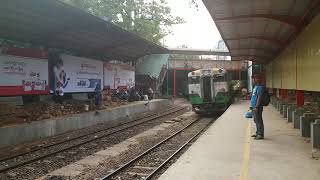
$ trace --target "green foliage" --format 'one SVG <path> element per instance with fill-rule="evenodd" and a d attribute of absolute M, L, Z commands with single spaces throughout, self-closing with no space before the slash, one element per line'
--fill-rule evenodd
<path fill-rule="evenodd" d="M 183 19 L 179 17 L 175 17 L 171 15 L 171 10 L 168 6 L 166 0 L 61 0 L 67 3 L 84 10 L 92 14 L 107 20 L 150 41 L 157 43 L 159 43 L 162 38 L 171 33 L 170 28 L 172 25 L 184 23 Z"/>
<path fill-rule="evenodd" d="M 199 6 L 197 0 L 191 0 L 189 1 L 189 5 L 191 8 L 195 8 L 198 12 L 199 10 Z"/>

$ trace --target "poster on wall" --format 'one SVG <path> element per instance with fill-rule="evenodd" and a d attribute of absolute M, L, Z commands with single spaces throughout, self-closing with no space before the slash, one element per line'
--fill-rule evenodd
<path fill-rule="evenodd" d="M 48 79 L 48 59 L 43 59 L 31 58 L 7 55 L 0 55 L 0 96 L 24 95 L 31 94 L 49 94 Z"/>
<path fill-rule="evenodd" d="M 58 89 L 64 92 L 70 92 L 68 93 L 77 92 L 93 92 L 97 85 L 99 84 L 102 89 L 102 84 L 103 77 L 103 62 L 101 61 L 85 58 L 68 55 L 58 55 L 54 58 L 50 59 L 50 63 L 51 75 L 50 77 L 51 93 Z"/>
<path fill-rule="evenodd" d="M 135 68 L 127 64 L 118 64 L 108 63 L 104 63 L 104 86 L 107 88 L 113 89 L 122 88 L 127 88 L 131 87 L 135 85 Z"/>

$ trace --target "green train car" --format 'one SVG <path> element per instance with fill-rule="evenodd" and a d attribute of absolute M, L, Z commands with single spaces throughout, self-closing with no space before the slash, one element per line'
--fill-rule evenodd
<path fill-rule="evenodd" d="M 193 71 L 188 74 L 188 82 L 189 100 L 192 105 L 193 111 L 199 114 L 207 114 L 220 112 L 224 112 L 229 106 L 232 102 L 233 98 L 233 91 L 231 87 L 231 82 L 228 78 L 228 74 L 225 69 L 211 68 L 209 69 L 201 69 Z"/>

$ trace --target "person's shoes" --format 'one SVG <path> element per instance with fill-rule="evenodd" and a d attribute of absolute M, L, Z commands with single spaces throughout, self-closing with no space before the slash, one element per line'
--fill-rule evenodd
<path fill-rule="evenodd" d="M 260 135 L 258 135 L 253 139 L 257 140 L 261 140 L 265 138 L 264 137 Z"/>
<path fill-rule="evenodd" d="M 257 137 L 257 135 L 255 134 L 253 135 L 250 136 L 252 137 Z"/>

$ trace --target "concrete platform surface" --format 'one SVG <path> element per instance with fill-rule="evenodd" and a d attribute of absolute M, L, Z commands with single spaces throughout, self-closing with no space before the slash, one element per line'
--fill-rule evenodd
<path fill-rule="evenodd" d="M 241 102 L 234 104 L 187 150 L 158 180 L 234 180 L 238 179 L 243 180 L 320 180 L 320 160 L 312 159 L 311 156 L 312 149 L 310 144 L 304 139 L 299 136 L 299 131 L 292 128 L 271 105 L 265 108 L 263 114 L 265 125 L 265 139 L 257 141 L 250 137 L 255 131 L 255 125 L 253 121 L 245 118 L 244 114 L 248 107 L 248 102 Z"/>

